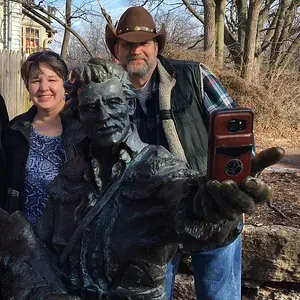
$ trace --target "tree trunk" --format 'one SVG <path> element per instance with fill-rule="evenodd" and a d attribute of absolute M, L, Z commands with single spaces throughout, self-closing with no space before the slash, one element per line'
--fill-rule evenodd
<path fill-rule="evenodd" d="M 269 26 L 264 34 L 260 34 L 261 39 L 259 47 L 257 47 L 256 55 L 258 56 L 268 48 L 269 48 L 270 44 L 271 41 L 274 35 L 275 29 L 276 24 L 278 19 L 278 14 L 275 14 Z M 272 14 L 270 10 L 274 1 L 275 0 L 270 0 L 270 1 L 266 3 L 260 14 L 259 19 L 258 28 L 258 32 L 263 32 L 265 24 L 268 22 L 269 15 Z"/>
<path fill-rule="evenodd" d="M 241 58 L 240 47 L 239 43 L 234 37 L 228 29 L 226 25 L 225 27 L 224 38 L 225 44 L 227 47 L 236 65 L 239 66 L 241 65 Z M 182 0 L 182 1 L 186 7 L 196 18 L 198 20 L 204 25 L 205 24 L 204 19 L 202 15 L 198 14 L 191 4 L 189 0 Z M 203 1 L 204 6 L 214 5 L 216 3 L 209 2 L 209 4 L 205 1 Z M 215 24 L 210 25 L 214 28 L 215 28 Z"/>
<path fill-rule="evenodd" d="M 272 39 L 271 53 L 270 56 L 270 62 L 274 59 L 276 55 L 275 51 L 276 51 L 277 44 L 279 40 L 283 27 L 284 23 L 285 11 L 286 9 L 285 0 L 283 0 L 281 4 L 279 4 L 280 6 L 277 12 L 278 16 L 274 35 Z"/>
<path fill-rule="evenodd" d="M 276 73 L 276 70 L 280 62 L 284 56 L 288 53 L 283 49 L 285 41 L 288 39 L 290 33 L 292 22 L 294 21 L 295 13 L 293 7 L 292 0 L 286 0 L 281 3 L 281 6 L 279 10 L 279 14 L 274 36 L 272 42 L 271 52 L 269 66 L 269 76 L 272 77 L 274 72 Z"/>
<path fill-rule="evenodd" d="M 214 59 L 215 57 L 215 8 L 215 4 L 214 0 L 205 0 L 204 2 L 203 0 L 204 6 L 204 51 L 207 57 Z"/>
<path fill-rule="evenodd" d="M 281 72 L 289 68 L 290 70 L 289 66 L 291 63 L 296 53 L 300 46 L 300 34 L 299 32 L 296 38 L 295 38 L 285 53 L 286 54 L 282 56 L 281 60 L 276 66 L 276 73 L 274 69 L 274 72 L 271 74 L 273 75 L 271 79 L 270 78 L 271 83 L 276 77 L 280 76 Z"/>
<path fill-rule="evenodd" d="M 238 25 L 239 23 L 238 30 L 238 40 L 240 45 L 240 49 L 241 59 L 243 56 L 244 49 L 245 43 L 245 36 L 247 21 L 247 0 L 237 0 L 236 2 L 238 18 Z"/>
<path fill-rule="evenodd" d="M 70 40 L 70 33 L 69 28 L 71 28 L 71 8 L 72 0 L 66 0 L 65 13 L 65 19 L 66 25 L 64 33 L 63 44 L 62 42 L 61 56 L 63 60 L 65 60 L 67 59 L 68 51 Z"/>
<path fill-rule="evenodd" d="M 224 38 L 225 20 L 225 16 L 226 0 L 215 0 L 216 6 L 216 30 L 217 40 L 216 38 L 217 44 L 216 42 L 217 50 L 217 57 L 218 61 L 222 66 L 224 62 Z"/>
<path fill-rule="evenodd" d="M 250 0 L 250 3 L 248 13 L 248 17 L 246 31 L 245 47 L 244 48 L 243 62 L 241 76 L 247 80 L 251 81 L 255 74 L 253 74 L 252 69 L 253 69 L 256 46 L 256 42 L 258 22 L 260 10 L 263 0 Z"/>

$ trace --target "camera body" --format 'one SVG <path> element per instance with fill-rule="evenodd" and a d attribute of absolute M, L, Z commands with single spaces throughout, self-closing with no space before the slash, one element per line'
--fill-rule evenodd
<path fill-rule="evenodd" d="M 253 113 L 251 109 L 245 108 L 231 108 L 229 109 L 218 110 L 210 113 L 209 132 L 208 159 L 207 179 L 210 180 L 216 179 L 220 182 L 229 179 L 233 180 L 239 183 L 246 177 L 250 175 L 251 167 L 252 149 L 254 141 L 253 132 Z"/>

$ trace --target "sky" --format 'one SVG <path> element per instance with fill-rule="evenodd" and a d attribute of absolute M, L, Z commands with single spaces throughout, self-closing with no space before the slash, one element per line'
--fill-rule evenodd
<path fill-rule="evenodd" d="M 122 13 L 126 10 L 127 6 L 124 0 L 102 0 L 101 3 L 102 5 L 105 9 L 112 17 L 114 19 L 118 19 Z"/>
<path fill-rule="evenodd" d="M 126 4 L 126 0 L 100 0 L 101 5 L 104 7 L 107 12 L 112 18 L 114 22 L 118 20 L 121 15 L 126 9 L 128 6 L 128 4 Z M 51 43 L 50 48 L 54 51 L 58 53 L 60 53 L 61 45 L 63 37 L 63 30 L 62 26 L 58 25 L 57 23 L 53 22 L 53 24 L 57 32 L 55 36 L 55 40 Z M 92 6 L 94 10 L 99 12 L 100 10 L 97 0 L 92 0 Z M 79 6 L 83 3 L 87 3 L 87 0 L 72 0 L 73 4 Z M 63 0 L 59 2 L 62 4 L 58 7 L 59 11 L 64 11 L 65 0 L 64 2 Z M 76 29 L 78 28 L 79 30 L 82 25 L 79 21 L 72 25 L 73 28 Z"/>

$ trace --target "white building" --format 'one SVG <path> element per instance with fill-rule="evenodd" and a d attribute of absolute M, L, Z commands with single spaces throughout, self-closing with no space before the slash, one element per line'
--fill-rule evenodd
<path fill-rule="evenodd" d="M 0 50 L 3 49 L 14 50 L 29 54 L 38 50 L 41 48 L 47 48 L 49 43 L 51 43 L 55 33 L 51 26 L 51 20 L 39 11 L 34 9 L 25 8 L 22 4 L 9 0 L 0 0 Z"/>

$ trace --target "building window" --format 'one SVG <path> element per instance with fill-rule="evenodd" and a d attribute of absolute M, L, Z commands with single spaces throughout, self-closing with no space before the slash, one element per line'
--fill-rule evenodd
<path fill-rule="evenodd" d="M 23 52 L 27 53 L 25 54 L 30 54 L 39 50 L 40 48 L 40 30 L 36 28 L 28 27 L 23 27 L 22 43 L 23 47 Z"/>

